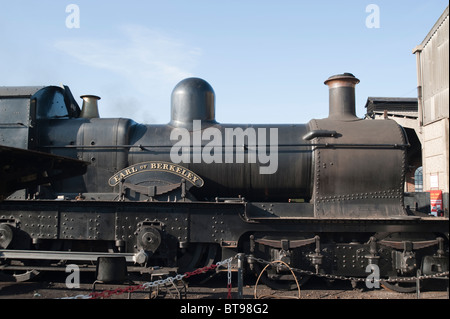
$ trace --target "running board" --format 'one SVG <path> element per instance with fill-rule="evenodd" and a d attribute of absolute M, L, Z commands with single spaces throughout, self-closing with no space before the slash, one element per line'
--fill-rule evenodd
<path fill-rule="evenodd" d="M 71 252 L 57 251 L 46 251 L 24 250 L 10 250 L 0 249 L 0 258 L 7 259 L 23 259 L 56 260 L 79 261 L 96 261 L 100 257 L 125 257 L 127 262 L 135 262 L 134 258 L 135 254 L 131 253 L 112 253 L 90 252 L 77 252 L 69 251 Z"/>

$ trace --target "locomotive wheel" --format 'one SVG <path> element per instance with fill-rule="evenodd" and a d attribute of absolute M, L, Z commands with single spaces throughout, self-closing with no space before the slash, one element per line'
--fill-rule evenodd
<path fill-rule="evenodd" d="M 179 257 L 178 262 L 178 266 L 182 272 L 190 271 L 194 270 L 197 265 L 198 265 L 201 258 L 204 253 L 205 247 L 203 244 L 195 244 L 195 245 L 188 247 L 181 257 Z"/>
<path fill-rule="evenodd" d="M 201 243 L 196 243 L 187 248 L 181 257 L 179 257 L 178 266 L 181 272 L 185 272 L 192 271 L 198 268 L 209 266 L 214 262 L 217 252 L 217 245 L 212 245 Z"/>
<path fill-rule="evenodd" d="M 260 279 L 262 283 L 272 289 L 277 290 L 292 290 L 297 289 L 297 285 L 294 279 L 290 280 L 279 280 L 273 279 L 268 276 L 267 271 L 261 274 L 263 267 L 259 263 L 255 263 L 255 275 L 257 276 L 261 275 Z M 300 287 L 307 282 L 311 276 L 307 275 L 300 275 L 296 274 L 297 280 Z"/>
<path fill-rule="evenodd" d="M 389 290 L 396 292 L 403 293 L 412 293 L 416 291 L 416 284 L 414 283 L 409 282 L 399 283 L 401 282 L 391 283 L 385 282 L 382 284 L 381 285 L 384 289 Z"/>

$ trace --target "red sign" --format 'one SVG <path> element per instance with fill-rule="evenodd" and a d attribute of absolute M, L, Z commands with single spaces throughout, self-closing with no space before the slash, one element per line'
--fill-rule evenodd
<path fill-rule="evenodd" d="M 442 191 L 440 190 L 430 190 L 430 201 L 431 211 L 431 215 L 437 216 L 441 216 L 442 212 L 443 212 L 442 205 Z"/>

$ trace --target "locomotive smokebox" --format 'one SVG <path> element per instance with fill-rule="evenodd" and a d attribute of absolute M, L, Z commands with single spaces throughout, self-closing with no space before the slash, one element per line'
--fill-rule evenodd
<path fill-rule="evenodd" d="M 215 94 L 213 89 L 209 83 L 199 78 L 187 78 L 177 84 L 172 93 L 171 100 L 171 125 L 178 127 L 192 128 L 193 122 L 195 120 L 202 120 L 202 125 L 208 123 L 215 123 Z"/>
<path fill-rule="evenodd" d="M 102 99 L 101 98 L 97 96 L 93 95 L 84 95 L 79 97 L 83 99 L 83 101 L 82 110 L 80 116 L 82 118 L 89 118 L 87 119 L 94 118 L 99 118 L 98 104 L 98 100 Z"/>
<path fill-rule="evenodd" d="M 329 86 L 329 118 L 334 120 L 349 121 L 357 120 L 355 109 L 355 87 L 360 81 L 350 73 L 344 73 L 329 77 L 324 83 Z"/>

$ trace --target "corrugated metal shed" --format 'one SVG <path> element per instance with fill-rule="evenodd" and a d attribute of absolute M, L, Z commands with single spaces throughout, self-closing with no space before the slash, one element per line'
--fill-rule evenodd
<path fill-rule="evenodd" d="M 449 117 L 449 16 L 449 7 L 447 7 L 420 45 L 413 50 L 417 57 L 419 96 L 422 95 L 421 101 L 419 101 L 419 113 L 422 113 L 421 122 L 425 125 L 436 120 Z"/>
<path fill-rule="evenodd" d="M 442 191 L 444 209 L 448 215 L 449 205 L 449 192 L 450 188 L 449 177 L 449 75 L 449 7 L 447 7 L 432 28 L 420 45 L 414 48 L 413 52 L 416 56 L 417 66 L 418 98 L 418 121 L 422 144 L 423 186 L 423 191 L 436 190 Z"/>

